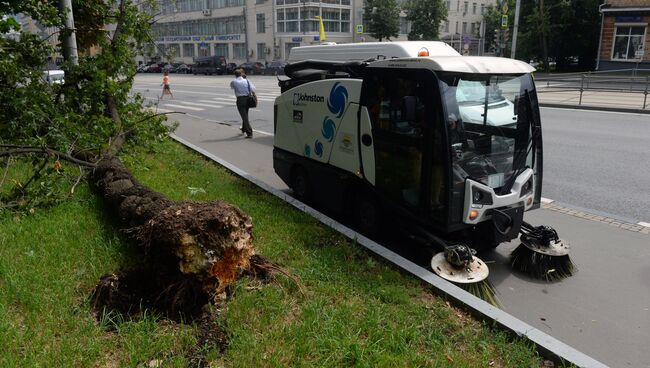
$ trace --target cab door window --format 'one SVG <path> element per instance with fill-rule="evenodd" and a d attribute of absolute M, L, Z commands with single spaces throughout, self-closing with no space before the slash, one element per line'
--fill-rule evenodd
<path fill-rule="evenodd" d="M 375 154 L 375 185 L 380 192 L 410 207 L 423 208 L 423 172 L 425 132 L 425 126 L 430 119 L 425 104 L 427 100 L 427 87 L 416 71 L 398 75 L 393 72 L 376 72 L 365 81 L 366 101 L 371 120 Z"/>

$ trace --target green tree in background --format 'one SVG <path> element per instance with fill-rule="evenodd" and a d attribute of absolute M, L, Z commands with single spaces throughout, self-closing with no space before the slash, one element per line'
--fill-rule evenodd
<path fill-rule="evenodd" d="M 439 36 L 440 23 L 447 18 L 448 10 L 442 0 L 409 0 L 404 4 L 404 9 L 407 15 L 406 19 L 411 21 L 411 30 L 408 35 L 408 40 L 437 40 Z"/>
<path fill-rule="evenodd" d="M 585 70 L 593 69 L 596 57 L 600 27 L 600 18 L 598 12 L 598 6 L 601 0 L 538 0 L 529 2 L 521 0 L 519 32 L 518 33 L 516 58 L 524 61 L 537 60 L 541 62 L 539 69 L 549 71 L 552 60 L 556 71 Z M 494 51 L 497 46 L 494 41 L 494 32 L 501 30 L 501 1 L 495 7 L 488 7 L 484 16 L 486 33 L 486 51 Z M 507 0 L 509 5 L 508 20 L 508 29 L 510 37 L 507 41 L 505 50 L 501 50 L 501 56 L 509 56 L 514 22 L 515 0 Z"/>
<path fill-rule="evenodd" d="M 381 41 L 384 39 L 390 40 L 391 37 L 395 38 L 399 36 L 400 24 L 399 15 L 400 9 L 396 0 L 366 0 L 364 7 L 364 15 L 368 29 L 368 33 L 373 37 Z"/>

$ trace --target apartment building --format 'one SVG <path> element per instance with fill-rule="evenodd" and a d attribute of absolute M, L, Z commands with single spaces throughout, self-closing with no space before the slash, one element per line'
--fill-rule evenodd
<path fill-rule="evenodd" d="M 446 0 L 446 4 L 448 11 L 448 18 L 441 24 L 440 38 L 461 53 L 473 55 L 481 55 L 484 47 L 485 39 L 485 25 L 483 21 L 483 16 L 486 12 L 489 6 L 497 6 L 497 0 Z"/>
<path fill-rule="evenodd" d="M 599 49 L 596 69 L 602 70 L 642 68 L 650 70 L 650 33 L 648 25 L 650 21 L 650 0 L 607 0 L 600 8 L 602 18 L 601 27 Z"/>
<path fill-rule="evenodd" d="M 140 57 L 138 61 L 147 61 L 169 55 L 170 61 L 191 63 L 197 56 L 222 55 L 230 62 L 241 63 L 247 61 L 269 62 L 278 59 L 287 59 L 290 48 L 320 43 L 324 41 L 340 43 L 375 41 L 365 31 L 363 23 L 363 0 L 160 0 L 160 8 L 155 12 L 157 21 L 153 26 L 156 47 Z M 497 0 L 448 0 L 449 19 L 441 25 L 441 37 L 462 52 L 477 54 L 483 36 L 482 15 L 490 4 L 494 4 Z M 406 40 L 410 27 L 402 13 L 399 40 Z M 319 36 L 319 22 L 317 16 L 322 18 L 327 40 L 321 40 Z"/>

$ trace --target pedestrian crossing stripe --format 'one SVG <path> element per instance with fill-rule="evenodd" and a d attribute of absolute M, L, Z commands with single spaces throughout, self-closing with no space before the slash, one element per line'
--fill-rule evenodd
<path fill-rule="evenodd" d="M 202 111 L 206 110 L 204 108 L 194 107 L 182 105 L 165 103 L 165 107 L 179 108 L 184 109 L 195 111 Z"/>
<path fill-rule="evenodd" d="M 220 105 L 215 105 L 211 103 L 214 101 L 203 101 L 211 104 L 201 103 L 192 102 L 182 101 L 177 101 L 177 102 L 188 105 L 195 106 L 200 106 L 214 108 L 220 108 L 224 106 Z"/>

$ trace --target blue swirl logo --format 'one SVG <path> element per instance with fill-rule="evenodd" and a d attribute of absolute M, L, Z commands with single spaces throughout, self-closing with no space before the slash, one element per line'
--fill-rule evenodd
<path fill-rule="evenodd" d="M 311 149 L 309 145 L 307 144 L 305 144 L 304 149 L 304 154 L 306 157 L 310 157 L 311 155 Z"/>
<path fill-rule="evenodd" d="M 348 96 L 347 89 L 342 85 L 340 85 L 340 82 L 336 82 L 333 86 L 328 99 L 327 104 L 328 108 L 331 113 L 335 114 L 337 118 L 340 118 L 344 112 Z"/>
<path fill-rule="evenodd" d="M 323 126 L 321 131 L 322 135 L 328 142 L 332 142 L 334 138 L 336 127 L 335 123 L 328 117 L 325 117 L 324 121 L 323 122 Z"/>
<path fill-rule="evenodd" d="M 314 150 L 315 154 L 319 157 L 322 157 L 323 151 L 323 144 L 318 140 L 316 140 L 314 144 Z"/>

